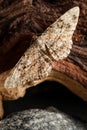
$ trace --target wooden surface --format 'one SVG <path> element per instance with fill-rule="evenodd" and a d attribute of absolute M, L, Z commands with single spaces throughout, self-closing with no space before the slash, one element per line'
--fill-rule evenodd
<path fill-rule="evenodd" d="M 83 99 L 87 101 L 87 4 L 86 0 L 80 0 L 82 1 L 74 0 L 75 1 L 68 0 L 56 1 L 52 2 L 51 0 L 38 0 L 32 1 L 24 0 L 9 0 L 6 1 L 2 0 L 0 2 L 0 73 L 5 71 L 13 67 L 17 62 L 27 48 L 29 47 L 32 40 L 32 37 L 36 35 L 40 35 L 46 28 L 60 16 L 69 9 L 75 6 L 79 6 L 81 11 L 80 10 L 80 15 L 78 25 L 73 37 L 73 41 L 74 43 L 73 47 L 69 56 L 66 60 L 59 61 L 54 63 L 54 67 L 53 69 L 57 72 L 59 72 L 63 75 L 67 76 L 70 80 L 69 83 L 71 84 L 68 84 L 68 79 L 66 84 L 65 81 L 61 80 L 61 83 L 68 87 L 68 88 Z M 60 82 L 58 73 L 57 74 L 56 79 L 59 83 Z M 74 82 L 76 82 L 75 86 Z M 81 89 L 80 87 L 76 86 L 81 86 Z"/>

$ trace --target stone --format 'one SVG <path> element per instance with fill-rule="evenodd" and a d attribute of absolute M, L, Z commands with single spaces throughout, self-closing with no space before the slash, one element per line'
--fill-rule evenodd
<path fill-rule="evenodd" d="M 50 107 L 46 109 L 32 109 L 26 110 L 19 112 L 14 113 L 4 119 L 0 121 L 0 130 L 87 130 L 87 123 L 84 123 L 60 111 L 53 107 Z"/>

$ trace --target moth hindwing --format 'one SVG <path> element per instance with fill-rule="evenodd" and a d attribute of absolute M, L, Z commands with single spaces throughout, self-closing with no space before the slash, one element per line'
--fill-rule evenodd
<path fill-rule="evenodd" d="M 52 59 L 53 59 L 57 60 L 66 58 L 69 54 L 72 47 L 72 36 L 76 27 L 78 21 L 79 13 L 79 7 L 74 7 L 68 11 L 54 22 L 52 25 L 48 27 L 42 35 L 37 38 L 31 46 L 24 54 L 20 59 L 19 61 L 13 69 L 10 74 L 5 81 L 5 82 L 4 86 L 7 88 L 17 87 L 20 86 L 24 86 L 25 84 L 39 80 L 41 80 L 47 77 L 51 71 L 52 67 Z"/>

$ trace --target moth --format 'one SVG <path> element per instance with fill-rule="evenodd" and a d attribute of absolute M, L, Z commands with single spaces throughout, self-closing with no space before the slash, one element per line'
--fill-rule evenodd
<path fill-rule="evenodd" d="M 1 98 L 2 96 L 1 101 L 4 100 L 13 100 L 23 96 L 25 93 L 26 88 L 33 86 L 34 86 L 40 81 L 44 81 L 51 71 L 53 66 L 52 65 L 53 61 L 56 60 L 56 61 L 61 60 L 67 57 L 70 53 L 71 48 L 73 43 L 72 38 L 74 31 L 78 22 L 79 12 L 79 7 L 74 7 L 68 11 L 63 15 L 59 18 L 43 32 L 41 36 L 38 36 L 32 45 L 28 48 L 24 54 L 20 59 L 16 65 L 14 67 L 6 78 L 3 83 L 3 91 L 0 92 Z M 0 107 L 2 106 L 1 104 Z M 0 114 L 2 114 L 1 112 Z M 2 108 L 3 110 L 3 107 Z"/>

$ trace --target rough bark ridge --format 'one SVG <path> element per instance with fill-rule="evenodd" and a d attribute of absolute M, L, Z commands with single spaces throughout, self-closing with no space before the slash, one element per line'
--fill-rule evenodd
<path fill-rule="evenodd" d="M 0 3 L 0 73 L 11 68 L 12 67 L 16 64 L 18 60 L 24 52 L 30 45 L 33 36 L 35 35 L 39 35 L 53 22 L 60 16 L 69 9 L 75 6 L 79 6 L 81 11 L 80 10 L 80 15 L 78 25 L 73 37 L 73 39 L 74 43 L 73 48 L 69 56 L 66 60 L 59 61 L 54 63 L 54 69 L 66 75 L 74 80 L 83 87 L 87 94 L 87 1 L 85 0 L 79 0 L 81 1 L 75 0 L 58 0 L 60 1 L 54 0 L 55 1 L 47 0 L 33 0 L 35 1 L 29 0 L 6 0 L 8 1 L 1 0 Z M 87 96 L 85 98 L 87 101 Z"/>

